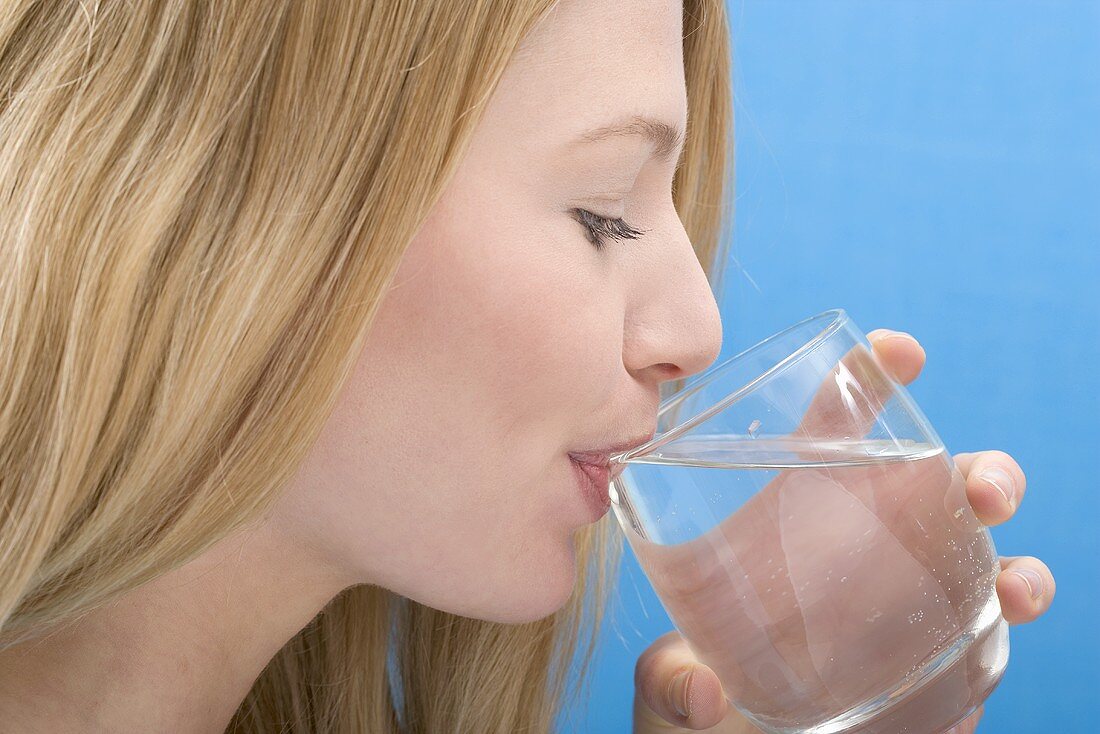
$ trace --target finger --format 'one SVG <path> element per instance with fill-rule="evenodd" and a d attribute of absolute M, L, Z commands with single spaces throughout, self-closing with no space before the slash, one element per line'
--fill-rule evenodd
<path fill-rule="evenodd" d="M 1005 452 L 997 450 L 956 454 L 954 458 L 957 467 L 966 481 L 966 495 L 979 520 L 990 526 L 997 525 L 1010 519 L 1016 511 L 1026 489 L 1026 478 L 1023 471 L 1015 460 Z"/>
<path fill-rule="evenodd" d="M 692 729 L 705 729 L 719 724 L 727 712 L 728 706 L 719 680 L 711 669 L 696 659 L 679 633 L 673 630 L 660 637 L 642 653 L 635 666 L 635 718 L 644 717 L 647 712 L 638 709 L 646 706 L 666 721 L 681 727 Z"/>
<path fill-rule="evenodd" d="M 920 373 L 926 361 L 926 354 L 923 348 L 915 338 L 906 332 L 894 331 L 886 329 L 876 329 L 869 333 L 867 337 L 880 361 L 896 380 L 905 385 L 911 383 Z"/>
<path fill-rule="evenodd" d="M 1032 621 L 1047 611 L 1055 595 L 1056 586 L 1054 578 L 1048 567 L 1042 561 L 1030 556 L 1001 557 L 1001 570 L 996 582 L 996 588 L 1000 601 L 1003 617 L 1011 624 L 1018 624 Z"/>
<path fill-rule="evenodd" d="M 912 381 L 919 373 L 925 361 L 924 351 L 912 336 L 902 333 L 879 328 L 868 335 L 873 351 L 869 351 L 859 342 L 842 358 L 825 378 L 804 414 L 795 434 L 818 439 L 832 437 L 857 439 L 866 435 L 896 389 L 895 381 L 905 384 Z"/>

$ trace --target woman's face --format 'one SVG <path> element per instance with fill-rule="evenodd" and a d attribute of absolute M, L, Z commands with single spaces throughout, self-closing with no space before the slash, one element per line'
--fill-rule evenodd
<path fill-rule="evenodd" d="M 438 609 L 472 617 L 515 623 L 545 617 L 567 602 L 575 581 L 573 532 L 592 520 L 569 455 L 646 437 L 655 427 L 659 383 L 701 371 L 716 359 L 722 342 L 720 317 L 710 287 L 672 202 L 671 186 L 681 144 L 672 138 L 656 143 L 639 134 L 608 135 L 599 140 L 579 140 L 587 131 L 644 117 L 683 130 L 687 114 L 680 0 L 564 0 L 525 40 L 489 104 L 462 165 L 407 251 L 340 402 L 279 508 L 278 518 L 357 583 L 374 583 Z M 645 234 L 595 247 L 576 210 L 624 222 Z"/>

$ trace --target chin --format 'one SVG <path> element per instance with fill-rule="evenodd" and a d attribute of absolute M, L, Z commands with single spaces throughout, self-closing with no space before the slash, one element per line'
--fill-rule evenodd
<path fill-rule="evenodd" d="M 489 599 L 476 604 L 467 606 L 466 611 L 458 611 L 461 615 L 507 624 L 521 624 L 533 622 L 552 615 L 568 603 L 573 593 L 576 582 L 575 559 L 570 545 L 562 551 L 562 559 L 535 564 L 523 570 L 508 588 L 500 589 Z"/>

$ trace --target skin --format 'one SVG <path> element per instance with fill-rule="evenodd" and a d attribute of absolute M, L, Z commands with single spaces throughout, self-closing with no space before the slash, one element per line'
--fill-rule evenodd
<path fill-rule="evenodd" d="M 512 624 L 544 617 L 564 605 L 575 583 L 573 533 L 591 520 L 576 486 L 568 452 L 590 450 L 642 435 L 653 427 L 661 382 L 700 372 L 713 362 L 721 348 L 721 319 L 706 279 L 672 203 L 671 184 L 679 149 L 667 161 L 652 157 L 653 145 L 634 136 L 572 146 L 577 134 L 628 115 L 645 114 L 684 128 L 686 112 L 680 3 L 663 0 L 565 0 L 526 40 L 490 101 L 463 164 L 411 244 L 338 405 L 272 513 L 247 532 L 227 538 L 204 555 L 44 638 L 0 652 L 0 720 L 17 732 L 221 732 L 265 663 L 333 597 L 352 584 L 373 583 L 442 610 Z M 570 209 L 580 207 L 646 231 L 639 240 L 613 241 L 598 251 Z M 644 694 L 659 711 L 672 672 L 684 654 L 663 637 L 646 660 L 657 667 Z M 693 680 L 697 700 L 709 700 L 690 724 L 716 724 L 723 714 L 716 686 L 704 673 Z M 973 454 L 973 465 L 994 460 Z M 1009 576 L 1005 591 L 1020 590 Z"/>
<path fill-rule="evenodd" d="M 759 732 L 725 699 L 719 679 L 712 670 L 696 659 L 679 633 L 674 630 L 657 639 L 639 658 L 635 671 L 636 692 L 633 709 L 636 733 L 704 731 L 716 734 L 751 734 Z M 1012 457 L 1001 451 L 989 451 L 954 454 L 954 461 L 965 481 L 966 498 L 980 521 L 987 526 L 1002 524 L 1013 516 L 1025 493 L 1026 479 L 1022 470 Z M 1033 557 L 1002 557 L 996 588 L 1004 618 L 1011 624 L 1030 622 L 1048 610 L 1055 593 L 1055 580 L 1046 565 Z M 901 384 L 907 384 L 916 378 L 925 364 L 925 352 L 912 335 L 879 328 L 867 335 L 877 356 Z M 983 711 L 982 706 L 973 715 L 951 730 L 950 734 L 973 734 Z M 681 715 L 672 704 L 675 693 L 688 703 L 687 716 Z M 684 687 L 673 685 L 674 677 L 684 672 L 690 675 Z M 1001 470 L 1003 475 L 989 474 L 990 470 Z"/>
<path fill-rule="evenodd" d="M 672 202 L 671 185 L 680 148 L 664 161 L 653 157 L 654 145 L 638 136 L 575 144 L 578 134 L 639 113 L 685 127 L 686 113 L 679 2 L 565 1 L 528 37 L 491 98 L 464 162 L 408 249 L 338 405 L 272 514 L 248 532 L 228 538 L 202 556 L 47 636 L 0 653 L 0 719 L 14 730 L 52 732 L 222 731 L 266 662 L 331 599 L 350 584 L 373 583 L 450 613 L 512 623 L 541 619 L 566 603 L 575 583 L 574 533 L 591 520 L 567 452 L 593 450 L 647 433 L 654 426 L 660 383 L 699 372 L 715 361 L 722 342 L 721 320 L 711 289 Z M 573 207 L 624 220 L 646 235 L 595 248 Z"/>

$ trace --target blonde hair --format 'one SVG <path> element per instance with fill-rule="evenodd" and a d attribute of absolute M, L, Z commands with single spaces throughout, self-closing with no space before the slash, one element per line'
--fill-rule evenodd
<path fill-rule="evenodd" d="M 0 648 L 31 639 L 185 563 L 264 515 L 317 436 L 345 382 L 402 253 L 456 168 L 487 100 L 518 43 L 552 5 L 552 0 L 313 2 L 242 0 L 219 2 L 11 2 L 0 5 L 0 439 Z M 580 649 L 579 675 L 568 695 L 581 691 L 621 550 L 621 538 L 607 519 L 577 532 L 578 581 L 569 604 L 542 620 L 514 626 L 435 611 L 373 585 L 351 586 L 335 598 L 269 662 L 238 709 L 229 732 L 547 732 L 564 704 L 570 663 Z M 674 183 L 675 203 L 708 273 L 721 273 L 733 167 L 728 24 L 722 0 L 685 0 L 683 36 L 690 118 L 685 153 Z"/>

